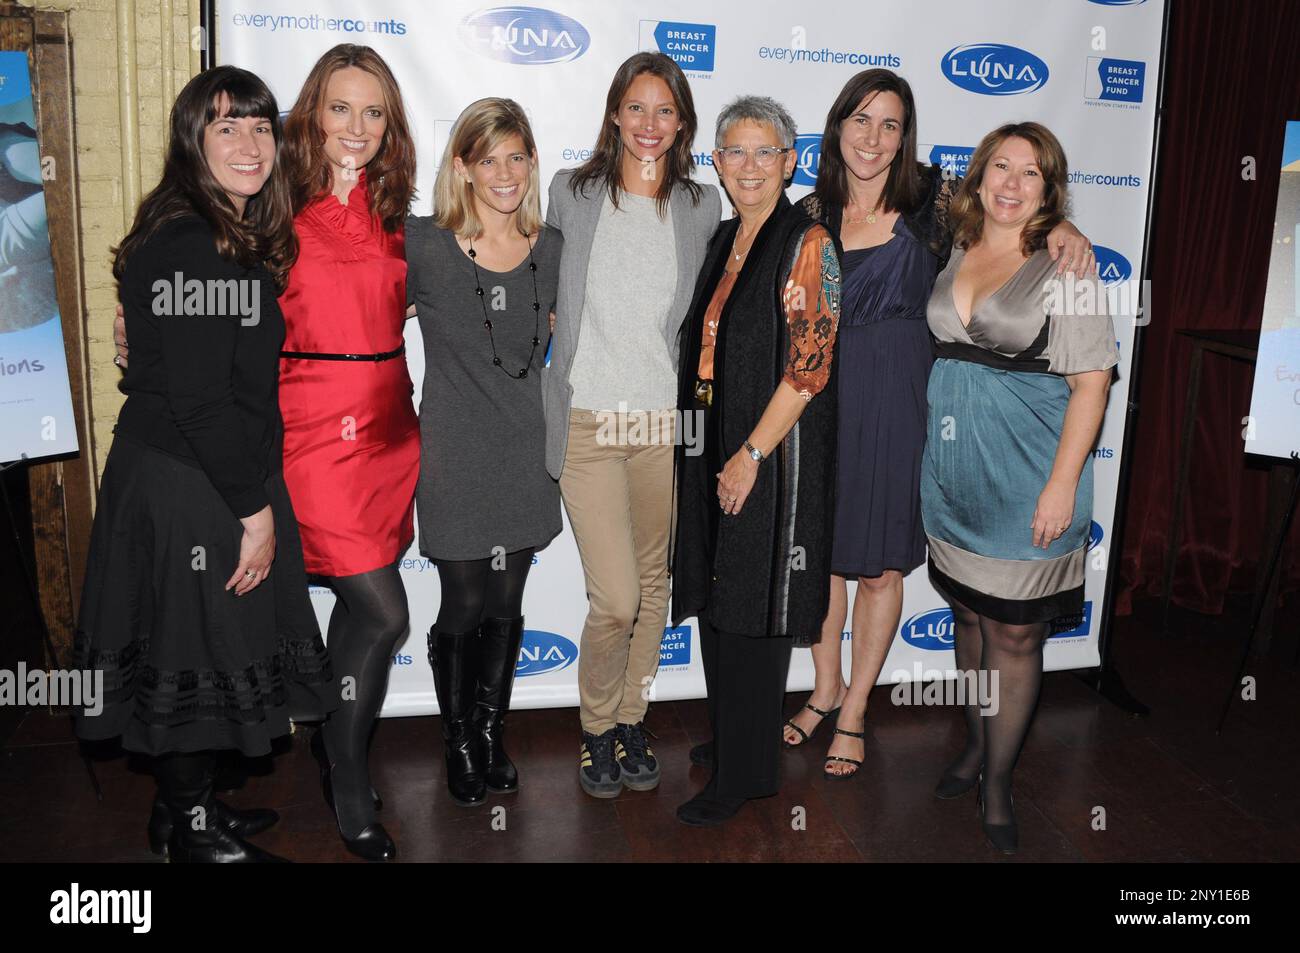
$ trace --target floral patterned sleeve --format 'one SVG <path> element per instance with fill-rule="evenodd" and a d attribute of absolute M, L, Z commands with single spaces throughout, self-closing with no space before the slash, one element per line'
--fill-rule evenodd
<path fill-rule="evenodd" d="M 783 379 L 806 400 L 810 400 L 825 387 L 829 377 L 840 312 L 841 277 L 839 261 L 829 233 L 822 225 L 815 225 L 807 232 L 783 293 L 783 303 L 790 334 L 790 348 Z"/>

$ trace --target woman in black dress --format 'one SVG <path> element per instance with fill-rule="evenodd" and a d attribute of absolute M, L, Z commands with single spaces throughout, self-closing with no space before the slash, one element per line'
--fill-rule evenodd
<path fill-rule="evenodd" d="M 836 360 L 840 367 L 835 526 L 831 560 L 830 607 L 818 642 L 812 646 L 817 681 L 805 707 L 785 724 L 784 741 L 789 748 L 807 741 L 824 717 L 838 714 L 823 773 L 831 780 L 855 776 L 864 755 L 865 708 L 901 619 L 904 576 L 926 561 L 926 543 L 921 518 L 919 484 L 927 418 L 926 388 L 933 357 L 925 310 L 936 277 L 947 260 L 951 244 L 946 207 L 959 182 L 953 173 L 917 164 L 917 119 L 910 85 L 893 71 L 872 68 L 850 78 L 827 114 L 816 189 L 800 203 L 806 213 L 827 226 L 843 250 L 842 322 Z M 1048 247 L 1061 270 L 1091 271 L 1093 263 L 1089 242 L 1067 221 L 1049 234 Z M 847 616 L 847 582 L 857 579 L 853 616 L 851 680 L 846 686 L 841 668 L 841 636 Z"/>
<path fill-rule="evenodd" d="M 238 812 L 213 799 L 215 751 L 233 748 L 253 757 L 270 753 L 272 740 L 288 733 L 290 720 L 320 720 L 335 702 L 327 656 L 309 600 L 297 526 L 280 470 L 282 428 L 277 399 L 278 361 L 285 326 L 275 298 L 296 253 L 288 191 L 276 157 L 281 134 L 276 101 L 260 78 L 228 65 L 204 72 L 184 86 L 170 114 L 170 143 L 161 182 L 141 204 L 131 231 L 116 250 L 114 269 L 133 350 L 121 387 L 126 394 L 102 480 L 75 640 L 76 666 L 103 674 L 103 711 L 76 718 L 77 734 L 86 741 L 120 737 L 123 748 L 152 756 L 159 792 L 150 833 L 155 851 L 167 844 L 173 862 L 264 862 L 282 860 L 243 840 L 277 821 L 274 811 Z"/>

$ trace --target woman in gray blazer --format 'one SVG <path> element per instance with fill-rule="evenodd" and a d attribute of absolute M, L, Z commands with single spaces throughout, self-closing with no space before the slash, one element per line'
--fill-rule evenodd
<path fill-rule="evenodd" d="M 671 526 L 678 337 L 709 239 L 721 219 L 717 189 L 692 181 L 692 147 L 697 121 L 689 85 L 679 66 L 663 54 L 642 52 L 622 63 L 611 84 L 599 136 L 591 158 L 581 168 L 559 171 L 550 184 L 547 224 L 564 234 L 551 362 L 543 377 L 548 472 L 557 479 L 583 564 L 589 607 L 581 638 L 579 677 L 583 739 L 579 775 L 583 789 L 594 797 L 615 798 L 624 786 L 645 791 L 658 785 L 661 770 L 642 730 L 668 610 L 668 549 Z"/>

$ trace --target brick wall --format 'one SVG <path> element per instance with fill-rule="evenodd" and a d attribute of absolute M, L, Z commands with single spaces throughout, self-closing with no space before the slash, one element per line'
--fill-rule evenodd
<path fill-rule="evenodd" d="M 86 302 L 92 420 L 91 427 L 96 474 L 101 473 L 123 397 L 117 389 L 120 372 L 113 364 L 112 323 L 117 299 L 109 249 L 121 239 L 133 217 L 137 201 L 157 183 L 161 170 L 168 112 L 175 94 L 199 67 L 198 0 L 40 0 L 39 8 L 69 11 L 76 122 L 77 164 Z M 137 124 L 136 135 L 123 120 L 123 95 L 134 82 L 136 94 L 127 105 Z"/>

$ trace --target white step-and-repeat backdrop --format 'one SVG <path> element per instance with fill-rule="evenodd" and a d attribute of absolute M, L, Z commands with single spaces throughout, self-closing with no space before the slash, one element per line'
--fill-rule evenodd
<path fill-rule="evenodd" d="M 544 184 L 555 170 L 582 163 L 595 139 L 609 82 L 617 66 L 636 50 L 660 50 L 675 58 L 690 78 L 701 125 L 694 149 L 701 182 L 718 186 L 709 153 L 716 114 L 727 101 L 741 93 L 770 95 L 782 102 L 799 122 L 799 164 L 789 195 L 796 200 L 815 182 L 821 129 L 829 106 L 848 77 L 867 67 L 889 67 L 909 80 L 916 96 L 921 156 L 961 172 L 982 135 L 1007 120 L 1038 120 L 1058 134 L 1070 159 L 1074 222 L 1095 242 L 1103 276 L 1130 317 L 1115 319 L 1121 360 L 1095 459 L 1096 493 L 1084 616 L 1059 623 L 1045 650 L 1048 670 L 1094 666 L 1114 513 L 1149 186 L 1163 11 L 1162 0 L 985 0 L 879 0 L 873 3 L 692 0 L 538 0 L 547 6 L 485 6 L 481 0 L 218 0 L 216 61 L 249 68 L 265 78 L 286 110 L 318 55 L 341 41 L 369 44 L 386 58 L 401 85 L 419 149 L 419 213 L 427 213 L 437 165 L 454 119 L 467 103 L 487 95 L 513 97 L 527 109 L 537 137 Z M 514 696 L 517 708 L 576 705 L 576 664 L 586 603 L 579 557 L 567 530 L 535 559 L 525 599 L 527 629 Z M 881 682 L 934 678 L 952 667 L 952 616 L 921 568 L 906 578 L 902 624 L 882 671 Z M 425 634 L 437 615 L 437 570 L 413 548 L 402 565 L 411 607 L 412 632 L 395 657 L 385 715 L 416 715 L 437 711 L 425 650 Z M 694 620 L 665 632 L 652 699 L 700 698 L 705 691 Z M 425 366 L 415 321 L 407 327 L 408 360 L 417 395 Z M 812 686 L 810 653 L 796 650 L 788 678 L 791 690 Z M 327 590 L 313 590 L 323 629 L 333 602 Z"/>

